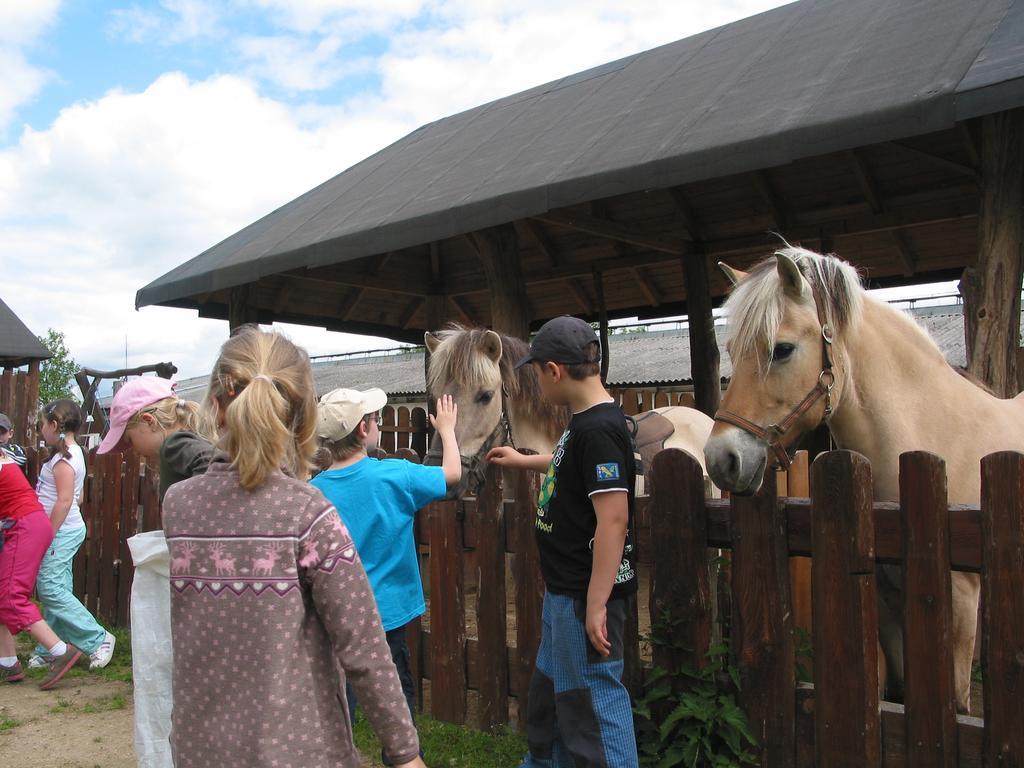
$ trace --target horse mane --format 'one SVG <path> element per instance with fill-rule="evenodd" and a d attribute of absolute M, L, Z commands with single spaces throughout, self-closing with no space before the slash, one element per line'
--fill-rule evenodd
<path fill-rule="evenodd" d="M 728 343 L 731 355 L 735 357 L 754 355 L 760 369 L 766 369 L 784 311 L 785 296 L 781 287 L 776 265 L 778 255 L 785 255 L 794 261 L 820 303 L 823 319 L 837 336 L 857 325 L 861 315 L 864 291 L 855 267 L 831 254 L 825 255 L 787 244 L 753 267 L 747 276 L 733 290 L 724 306 L 729 319 Z"/>
<path fill-rule="evenodd" d="M 435 334 L 441 342 L 433 354 L 427 380 L 428 389 L 433 395 L 443 383 L 440 372 L 444 370 L 458 383 L 471 388 L 489 384 L 492 362 L 479 351 L 488 329 L 452 323 Z M 515 369 L 515 364 L 530 351 L 527 343 L 515 337 L 499 334 L 502 345 L 502 354 L 498 364 L 501 379 L 510 397 L 540 425 L 553 433 L 563 430 L 571 415 L 567 407 L 553 404 L 542 395 L 536 371 L 531 364 Z"/>

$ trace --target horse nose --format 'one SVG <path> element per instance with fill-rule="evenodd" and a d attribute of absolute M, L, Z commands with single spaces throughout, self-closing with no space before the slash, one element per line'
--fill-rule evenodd
<path fill-rule="evenodd" d="M 738 487 L 743 466 L 742 457 L 737 447 L 729 442 L 723 440 L 711 439 L 705 445 L 705 460 L 708 473 L 714 483 L 721 488 L 733 490 Z"/>

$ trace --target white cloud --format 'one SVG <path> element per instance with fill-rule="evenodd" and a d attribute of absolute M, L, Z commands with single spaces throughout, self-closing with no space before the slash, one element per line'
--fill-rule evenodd
<path fill-rule="evenodd" d="M 4 73 L 0 80 L 0 140 L 4 136 L 19 107 L 32 100 L 51 76 L 46 70 L 31 65 L 26 58 L 25 50 L 34 44 L 41 33 L 55 21 L 59 7 L 59 0 L 35 0 L 31 2 L 0 2 L 0 73 Z"/>
<path fill-rule="evenodd" d="M 111 34 L 135 43 L 153 42 L 165 45 L 183 42 L 202 37 L 210 37 L 220 33 L 220 12 L 215 4 L 201 0 L 160 0 L 159 8 L 135 5 L 111 11 L 108 29 Z"/>

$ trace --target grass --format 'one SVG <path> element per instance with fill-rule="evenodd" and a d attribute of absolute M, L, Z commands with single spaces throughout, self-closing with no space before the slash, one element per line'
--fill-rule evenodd
<path fill-rule="evenodd" d="M 519 764 L 527 750 L 526 741 L 522 736 L 508 729 L 502 729 L 492 735 L 470 728 L 452 725 L 435 720 L 425 715 L 418 715 L 416 723 L 425 761 L 431 768 L 505 768 Z M 354 729 L 354 741 L 363 755 L 379 762 L 380 752 L 380 743 L 366 719 L 360 716 Z"/>
<path fill-rule="evenodd" d="M 96 677 L 105 680 L 132 683 L 132 667 L 130 630 L 126 628 L 114 628 L 109 630 L 116 638 L 114 654 L 109 664 L 101 670 L 94 671 L 88 670 L 88 658 L 81 660 L 76 667 L 68 672 L 65 679 Z M 26 632 L 18 636 L 18 650 L 25 663 L 33 651 L 34 643 Z M 46 668 L 28 669 L 26 665 L 26 678 L 37 681 L 45 676 Z"/>
<path fill-rule="evenodd" d="M 126 697 L 122 694 L 115 694 L 113 695 L 104 697 L 92 702 L 87 703 L 81 707 L 81 711 L 88 714 L 110 711 L 114 711 L 124 709 L 127 705 Z"/>
<path fill-rule="evenodd" d="M 14 718 L 4 715 L 0 715 L 0 732 L 12 729 L 20 726 L 22 722 Z"/>

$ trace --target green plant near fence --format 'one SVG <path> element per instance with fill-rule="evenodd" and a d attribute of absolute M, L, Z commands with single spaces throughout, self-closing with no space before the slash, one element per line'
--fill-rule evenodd
<path fill-rule="evenodd" d="M 645 682 L 643 695 L 635 702 L 634 709 L 640 765 L 658 768 L 685 766 L 692 768 L 721 768 L 757 764 L 757 758 L 748 748 L 757 746 L 746 716 L 736 701 L 735 693 L 740 687 L 739 672 L 730 660 L 728 644 L 722 643 L 711 647 L 707 654 L 708 664 L 698 670 L 686 667 L 674 671 L 655 666 Z M 654 648 L 680 650 L 673 644 L 671 629 L 680 622 L 666 611 L 652 626 L 650 635 L 644 639 Z"/>

